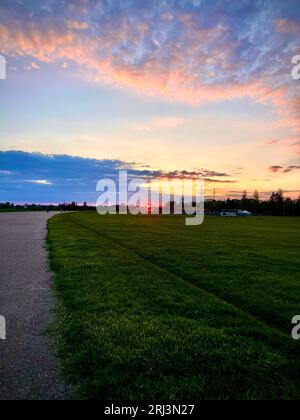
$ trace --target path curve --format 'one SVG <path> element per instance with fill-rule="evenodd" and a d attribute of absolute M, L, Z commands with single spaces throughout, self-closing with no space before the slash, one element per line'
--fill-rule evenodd
<path fill-rule="evenodd" d="M 37 213 L 0 213 L 0 315 L 5 317 L 7 324 L 7 341 L 0 341 L 0 400 L 61 400 L 66 399 L 66 387 L 57 372 L 55 359 L 49 350 L 42 335 L 43 330 L 50 322 L 50 316 L 53 299 L 51 291 L 51 275 L 48 268 L 48 257 L 45 242 L 47 231 L 47 220 L 56 213 L 35 212 Z"/>

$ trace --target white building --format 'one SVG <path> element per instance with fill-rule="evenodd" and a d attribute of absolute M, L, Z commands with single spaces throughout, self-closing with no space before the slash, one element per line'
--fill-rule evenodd
<path fill-rule="evenodd" d="M 238 211 L 237 216 L 242 217 L 247 217 L 252 216 L 252 213 L 248 211 L 244 210 L 240 210 L 242 211 Z"/>
<path fill-rule="evenodd" d="M 227 209 L 229 210 L 222 210 L 220 214 L 223 217 L 248 217 L 252 215 L 253 214 L 245 210 L 233 210 Z"/>

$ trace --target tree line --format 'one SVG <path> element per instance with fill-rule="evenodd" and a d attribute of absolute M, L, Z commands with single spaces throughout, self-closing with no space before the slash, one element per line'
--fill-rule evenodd
<path fill-rule="evenodd" d="M 282 189 L 272 193 L 269 200 L 261 200 L 258 191 L 255 191 L 253 197 L 249 197 L 248 192 L 244 190 L 241 199 L 232 199 L 228 198 L 227 200 L 210 200 L 205 202 L 205 209 L 213 213 L 218 213 L 224 210 L 232 209 L 239 210 L 246 210 L 254 214 L 272 216 L 300 216 L 300 197 L 297 199 L 285 198 Z"/>
<path fill-rule="evenodd" d="M 211 200 L 207 200 L 205 203 L 205 208 L 207 212 L 214 214 L 218 214 L 223 210 L 246 210 L 256 215 L 275 216 L 300 216 L 300 197 L 297 199 L 285 198 L 282 189 L 272 193 L 269 200 L 261 200 L 257 190 L 251 198 L 246 190 L 243 193 L 241 199 Z M 0 203 L 0 211 L 73 211 L 84 211 L 88 210 L 93 211 L 97 209 L 93 206 L 89 205 L 85 202 L 83 205 L 79 205 L 75 202 L 55 205 L 38 205 L 34 204 L 28 205 L 17 205 L 8 202 L 6 203 Z M 171 213 L 174 213 L 175 202 L 171 200 Z"/>

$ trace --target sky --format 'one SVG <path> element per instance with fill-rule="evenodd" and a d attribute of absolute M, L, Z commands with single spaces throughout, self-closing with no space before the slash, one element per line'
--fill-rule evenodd
<path fill-rule="evenodd" d="M 300 15 L 299 0 L 146 0 L 0 0 L 0 53 L 6 60 L 7 78 L 0 81 L 0 201 L 29 202 L 96 201 L 96 181 L 105 176 L 115 176 L 119 169 L 127 168 L 137 176 L 202 176 L 206 181 L 206 193 L 209 198 L 215 189 L 217 197 L 239 197 L 246 188 L 251 195 L 257 189 L 265 199 L 272 191 L 282 188 L 287 196 L 300 197 L 300 80 L 292 79 L 293 57 L 300 54 Z"/>

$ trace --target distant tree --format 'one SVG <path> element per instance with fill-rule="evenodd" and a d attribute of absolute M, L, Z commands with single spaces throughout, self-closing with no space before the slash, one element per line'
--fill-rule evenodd
<path fill-rule="evenodd" d="M 281 202 L 283 202 L 284 198 L 284 193 L 282 189 L 278 189 L 278 194 L 280 203 Z"/>
<path fill-rule="evenodd" d="M 247 190 L 244 190 L 242 196 L 242 209 L 245 210 L 247 209 L 247 202 L 248 194 Z"/>
<path fill-rule="evenodd" d="M 284 211 L 284 195 L 282 190 L 280 188 L 277 192 L 273 192 L 270 199 L 271 213 L 278 216 L 281 215 L 283 215 Z"/>
<path fill-rule="evenodd" d="M 287 216 L 293 216 L 295 213 L 296 202 L 290 198 L 286 198 L 284 201 L 284 215 Z"/>
<path fill-rule="evenodd" d="M 252 201 L 251 199 L 250 202 L 250 206 L 251 208 L 249 210 L 257 214 L 262 213 L 261 208 L 260 196 L 258 191 L 256 190 L 255 190 Z"/>
<path fill-rule="evenodd" d="M 171 215 L 175 214 L 175 208 L 176 204 L 174 200 L 171 200 L 170 203 L 170 213 Z"/>
<path fill-rule="evenodd" d="M 280 188 L 277 192 L 273 192 L 271 196 L 271 199 L 270 200 L 276 203 L 283 203 L 284 199 L 284 195 L 282 190 Z"/>

